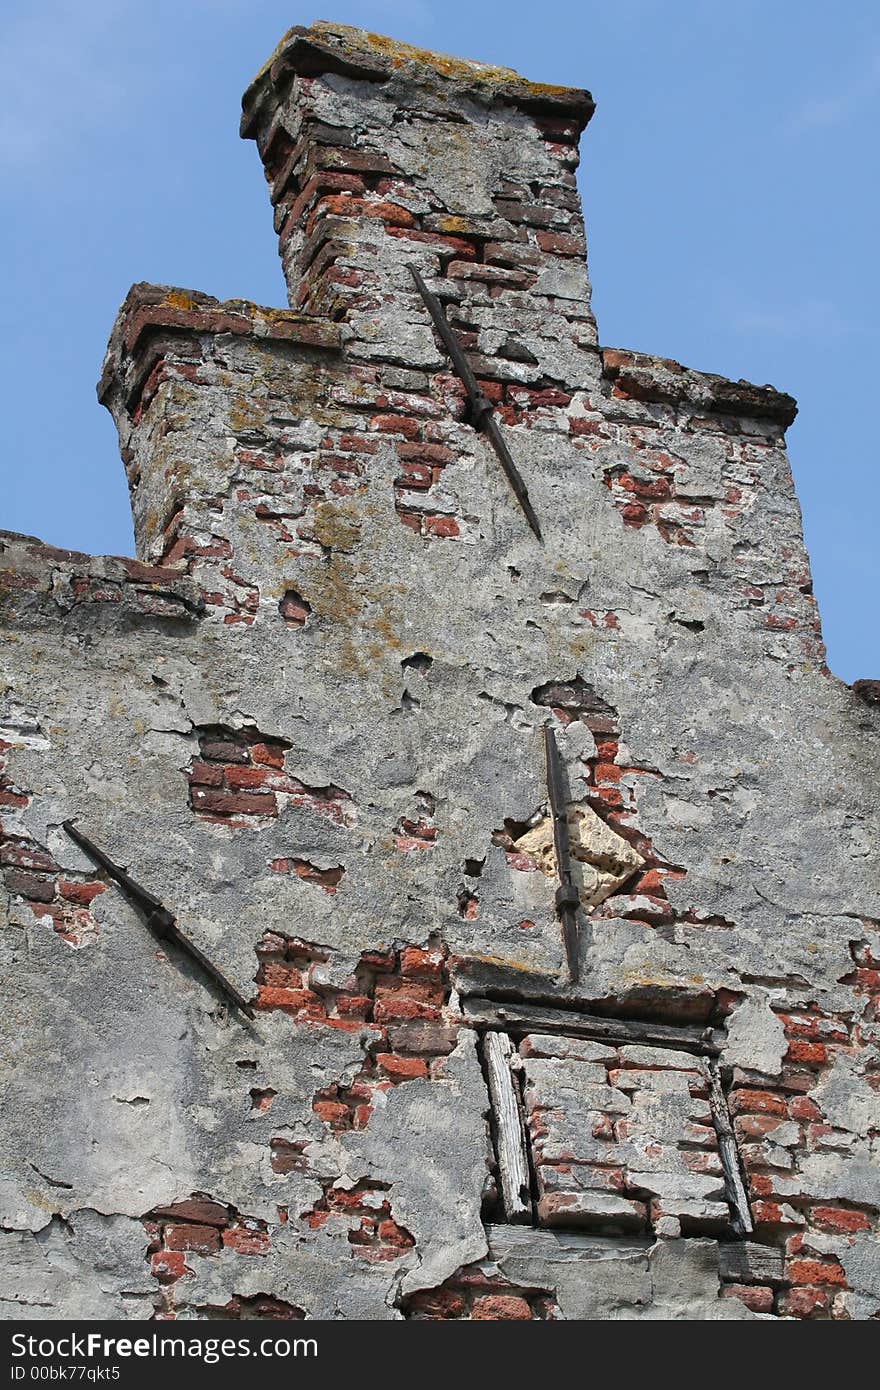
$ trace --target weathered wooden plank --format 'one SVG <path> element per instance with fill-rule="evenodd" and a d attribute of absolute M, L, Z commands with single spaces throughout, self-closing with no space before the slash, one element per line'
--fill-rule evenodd
<path fill-rule="evenodd" d="M 734 1229 L 744 1237 L 753 1234 L 754 1226 L 746 1190 L 741 1175 L 739 1155 L 717 1064 L 707 1061 L 706 1066 L 710 1092 L 710 1107 L 718 1141 L 719 1154 L 724 1171 L 728 1195 L 734 1214 Z"/>
<path fill-rule="evenodd" d="M 508 1035 L 498 1032 L 491 1032 L 486 1036 L 484 1047 L 488 1083 L 495 1123 L 496 1141 L 502 1201 L 507 1219 L 512 1222 L 529 1222 L 531 1218 L 530 1180 L 526 1144 L 519 1104 L 511 1068 L 513 1048 Z"/>
<path fill-rule="evenodd" d="M 734 1243 L 723 1243 L 719 1245 L 719 1268 L 722 1279 L 735 1282 L 764 1284 L 782 1282 L 784 1273 L 784 1254 L 781 1248 L 762 1245 L 748 1241 L 739 1241 Z"/>
<path fill-rule="evenodd" d="M 483 998 L 473 997 L 463 1000 L 463 1014 L 473 1025 L 520 1035 L 531 1031 L 582 1037 L 612 1043 L 666 1046 L 711 1056 L 719 1055 L 720 1047 L 719 1036 L 713 1029 L 683 1026 L 678 1027 L 632 1020 L 615 1019 L 571 1011 L 517 1003 L 499 1003 Z"/>

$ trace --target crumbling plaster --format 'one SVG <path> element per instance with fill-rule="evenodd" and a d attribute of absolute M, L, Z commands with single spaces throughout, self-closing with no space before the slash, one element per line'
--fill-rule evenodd
<path fill-rule="evenodd" d="M 877 940 L 877 714 L 831 675 L 803 623 L 769 627 L 742 592 L 792 588 L 791 570 L 809 571 L 779 423 L 749 413 L 700 426 L 694 416 L 714 410 L 714 379 L 693 379 L 670 404 L 659 365 L 654 399 L 619 392 L 595 342 L 582 261 L 566 259 L 505 300 L 462 281 L 486 357 L 514 326 L 536 362 L 507 367 L 507 380 L 558 384 L 569 400 L 506 428 L 546 538 L 535 544 L 486 445 L 459 415 L 446 361 L 407 279 L 407 259 L 439 281 L 431 244 L 392 238 L 366 220 L 355 253 L 388 273 L 395 292 L 303 337 L 307 315 L 219 305 L 248 330 L 192 326 L 201 301 L 176 291 L 134 292 L 114 332 L 102 390 L 120 428 L 142 561 L 164 571 L 52 550 L 27 537 L 0 536 L 5 631 L 0 733 L 12 803 L 0 806 L 5 836 L 43 848 L 72 880 L 95 882 L 94 867 L 60 827 L 70 817 L 157 897 L 247 997 L 253 994 L 256 943 L 267 930 L 322 945 L 321 986 L 341 989 L 364 953 L 398 942 L 443 942 L 459 991 L 515 990 L 581 1007 L 707 1020 L 728 999 L 727 1065 L 778 1082 L 788 1045 L 779 1012 L 815 1009 L 858 1025 L 860 1047 L 840 1052 L 809 1090 L 841 1148 L 804 1154 L 775 1192 L 874 1210 L 870 1230 L 828 1239 L 849 1280 L 840 1315 L 873 1316 L 878 1307 L 878 1043 L 871 1005 L 854 974 L 854 945 Z M 11 890 L 2 903 L 4 1316 L 151 1317 L 155 1308 L 143 1216 L 198 1192 L 270 1226 L 270 1253 L 188 1254 L 189 1275 L 174 1286 L 178 1317 L 197 1317 L 236 1298 L 268 1293 L 317 1318 L 401 1317 L 402 1299 L 490 1256 L 479 1207 L 489 1157 L 485 1090 L 469 1029 L 435 1071 L 382 1093 L 366 1128 L 333 1135 L 311 1107 L 320 1088 L 355 1078 L 374 1033 L 300 1025 L 283 1011 L 259 1012 L 251 1025 L 220 1005 L 193 966 L 157 948 L 140 915 L 112 885 L 88 905 L 94 925 L 67 942 L 35 903 Z M 582 677 L 616 713 L 631 822 L 679 876 L 665 881 L 673 920 L 658 925 L 631 905 L 581 922 L 579 984 L 568 985 L 550 877 L 515 869 L 492 833 L 535 816 L 546 803 L 537 688 Z M 473 219 L 497 215 L 491 192 L 500 178 L 555 183 L 558 168 L 527 109 L 457 92 L 459 144 L 432 139 L 436 90 L 409 56 L 382 90 L 354 70 L 306 79 L 317 119 L 357 131 L 411 111 L 387 136 L 385 154 L 412 183 L 407 211 L 467 207 Z M 555 1235 L 534 1232 L 535 1246 L 496 1259 L 505 1278 L 550 1289 L 564 1317 L 751 1317 L 739 1299 L 719 1299 L 714 1242 L 691 1240 L 563 1258 Z M 193 814 L 188 776 L 202 730 L 219 726 L 285 741 L 284 772 L 309 787 L 339 786 L 351 797 L 342 821 L 279 793 L 277 816 L 210 820 Z M 399 523 L 399 435 L 366 422 L 393 412 L 427 423 L 452 454 L 441 487 L 460 523 L 457 539 L 430 539 Z M 654 525 L 628 526 L 607 478 L 643 467 L 639 438 L 650 436 L 652 453 L 674 457 L 680 505 L 698 498 L 707 518 L 694 543 L 672 545 Z M 324 1179 L 342 1188 L 370 1179 L 386 1184 L 394 1219 L 415 1241 L 396 1258 L 370 1263 L 353 1256 L 344 1221 L 304 1228 Z M 126 406 L 140 345 L 124 334 L 141 302 L 158 306 L 153 333 L 196 346 L 197 374 L 173 368 L 139 419 Z M 314 496 L 311 462 L 329 432 L 373 432 L 369 468 L 350 492 Z M 582 721 L 555 721 L 575 800 L 585 797 L 596 740 Z M 293 853 L 315 867 L 345 870 L 333 893 L 271 864 Z M 169 557 L 163 528 L 175 504 L 202 552 Z M 420 817 L 427 793 L 435 835 L 415 850 L 397 847 L 398 823 Z M 303 1141 L 306 1172 L 273 1172 L 270 1140 Z M 289 588 L 308 600 L 309 618 L 293 631 L 278 613 Z M 466 861 L 481 861 L 473 917 L 458 908 Z M 380 362 L 386 406 L 352 369 Z M 599 424 L 599 442 L 587 449 L 571 421 Z M 279 472 L 242 463 L 247 451 L 284 462 Z M 253 1108 L 254 1086 L 275 1093 L 269 1111 Z M 725 515 L 731 488 L 744 491 L 749 505 Z M 209 554 L 219 536 L 232 559 Z"/>

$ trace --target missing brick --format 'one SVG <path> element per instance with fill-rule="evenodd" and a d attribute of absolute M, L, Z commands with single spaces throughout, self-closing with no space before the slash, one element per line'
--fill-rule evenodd
<path fill-rule="evenodd" d="M 421 676 L 425 676 L 433 664 L 433 658 L 425 652 L 418 651 L 401 660 L 401 665 L 402 669 L 411 669 Z"/>
<path fill-rule="evenodd" d="M 296 589 L 287 589 L 279 603 L 279 612 L 288 628 L 299 629 L 305 626 L 312 612 L 311 606 Z"/>
<path fill-rule="evenodd" d="M 340 865 L 322 868 L 307 860 L 295 857 L 281 857 L 270 861 L 271 871 L 278 873 L 292 873 L 305 882 L 317 886 L 330 895 L 335 895 L 345 872 L 344 866 Z"/>

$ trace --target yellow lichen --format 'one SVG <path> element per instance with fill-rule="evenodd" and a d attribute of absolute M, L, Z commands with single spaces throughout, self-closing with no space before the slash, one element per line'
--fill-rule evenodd
<path fill-rule="evenodd" d="M 352 54 L 367 52 L 379 53 L 396 68 L 411 63 L 430 68 L 447 78 L 474 81 L 494 85 L 517 83 L 530 95 L 549 97 L 565 96 L 571 89 L 559 85 L 532 83 L 511 68 L 464 59 L 414 46 L 368 31 L 351 26 L 338 25 L 318 21 L 310 29 L 318 38 L 324 34 L 339 39 L 341 52 Z"/>
<path fill-rule="evenodd" d="M 580 94 L 579 90 L 560 85 L 532 82 L 511 68 L 464 59 L 414 46 L 357 27 L 317 21 L 304 33 L 296 29 L 289 30 L 256 75 L 245 93 L 245 104 L 249 101 L 252 91 L 266 76 L 273 65 L 298 38 L 309 38 L 354 61 L 360 55 L 379 55 L 391 68 L 398 69 L 408 64 L 427 68 L 444 78 L 489 87 L 515 86 L 522 97 L 547 100 L 562 99 Z"/>
<path fill-rule="evenodd" d="M 165 296 L 164 305 L 167 307 L 174 308 L 185 311 L 191 311 L 195 306 L 191 295 L 185 291 L 179 290 L 172 290 Z"/>

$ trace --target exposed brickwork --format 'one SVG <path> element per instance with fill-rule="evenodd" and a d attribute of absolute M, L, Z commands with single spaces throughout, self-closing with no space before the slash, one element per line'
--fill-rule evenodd
<path fill-rule="evenodd" d="M 190 788 L 190 804 L 195 812 L 206 819 L 231 824 L 253 817 L 275 817 L 281 804 L 304 805 L 338 823 L 346 822 L 350 814 L 350 795 L 332 783 L 322 787 L 309 786 L 285 772 L 285 753 L 292 747 L 286 740 L 264 735 L 254 728 L 233 729 L 223 726 L 211 726 L 199 730 L 199 757 L 193 759 L 187 774 Z M 272 862 L 282 873 L 287 867 L 287 861 Z M 324 882 L 326 886 L 336 888 L 337 879 Z"/>
<path fill-rule="evenodd" d="M 94 943 L 99 931 L 99 925 L 90 909 L 93 902 L 107 887 L 94 873 L 76 873 L 61 870 L 51 854 L 28 835 L 15 833 L 15 827 L 11 825 L 11 813 L 25 809 L 32 798 L 12 782 L 5 772 L 5 758 L 13 744 L 0 739 L 0 815 L 0 867 L 5 888 L 13 902 L 17 901 L 39 921 L 50 926 L 68 946 L 78 949 Z"/>
<path fill-rule="evenodd" d="M 880 972 L 856 962 L 854 976 L 869 1005 L 861 1020 L 826 1014 L 816 1006 L 798 1011 L 778 1010 L 789 1045 L 780 1077 L 771 1081 L 736 1071 L 729 1100 L 733 1123 L 749 1184 L 758 1238 L 781 1247 L 785 1252 L 784 1281 L 776 1310 L 789 1317 L 850 1317 L 845 1296 L 850 1286 L 840 1257 L 862 1236 L 879 1232 L 877 1204 L 847 1197 L 829 1202 L 803 1165 L 822 1156 L 844 1155 L 854 1147 L 853 1134 L 832 1124 L 822 1107 L 820 1082 L 829 1076 L 838 1058 L 867 1062 L 867 1084 L 880 1091 L 880 1071 L 873 1056 L 871 1019 L 880 998 Z M 872 961 L 880 939 L 876 924 L 865 923 L 866 939 L 852 945 L 854 961 Z"/>
<path fill-rule="evenodd" d="M 445 950 L 407 945 L 364 953 L 352 978 L 344 988 L 328 988 L 318 977 L 317 967 L 327 961 L 329 952 L 303 942 L 268 932 L 258 949 L 260 961 L 256 1007 L 262 1010 L 282 1010 L 298 1023 L 318 1024 L 346 1031 L 370 1030 L 370 1040 L 364 1064 L 351 1084 L 334 1083 L 316 1093 L 312 1109 L 334 1132 L 365 1128 L 372 1113 L 375 1094 L 403 1082 L 434 1075 L 456 1043 L 457 1017 L 448 1010 L 450 986 Z M 284 1164 L 286 1151 L 282 1143 L 279 1162 Z"/>
<path fill-rule="evenodd" d="M 316 1230 L 328 1223 L 344 1223 L 348 1228 L 348 1240 L 353 1257 L 372 1263 L 397 1260 L 414 1246 L 412 1234 L 397 1223 L 393 1216 L 387 1186 L 367 1179 L 351 1187 L 332 1186 L 325 1181 L 323 1198 L 301 1219 L 309 1229 Z"/>
<path fill-rule="evenodd" d="M 490 1264 L 475 1264 L 461 1268 L 442 1284 L 434 1288 L 413 1294 L 402 1303 L 404 1316 L 413 1320 L 507 1320 L 518 1321 L 535 1320 L 550 1321 L 559 1318 L 559 1311 L 551 1291 L 525 1287 L 514 1284 L 503 1276 Z"/>
<path fill-rule="evenodd" d="M 4 1007 L 20 1063 L 2 1140 L 12 1302 L 66 1316 L 138 1317 L 157 1289 L 157 1317 L 262 1318 L 405 1316 L 508 1320 L 648 1316 L 878 1317 L 877 1060 L 876 681 L 845 688 L 827 673 L 784 438 L 795 404 L 778 392 L 597 344 L 575 172 L 590 96 L 324 23 L 287 35 L 245 96 L 244 134 L 256 140 L 268 181 L 292 309 L 279 311 L 164 286 L 135 285 L 116 319 L 99 389 L 118 426 L 140 560 L 89 557 L 0 533 L 0 591 L 9 682 L 0 693 L 0 819 L 9 996 Z M 689 1053 L 527 1036 L 515 1075 L 531 1137 L 533 1227 L 500 1224 L 488 1091 L 468 997 L 713 1028 L 756 1227 L 755 1239 L 733 1242 L 702 1065 Z M 168 971 L 161 985 L 125 968 L 126 908 L 58 829 L 71 815 L 182 919 L 199 912 L 198 938 L 258 1011 L 253 1028 Z M 552 718 L 571 791 L 572 852 L 581 903 L 579 980 L 566 978 L 538 734 Z M 520 468 L 542 527 L 540 546 L 515 503 L 415 288 L 413 267 L 438 296 Z M 484 1244 L 490 1258 L 403 1302 L 404 1279 L 454 1267 Z M 150 1275 L 146 1277 L 138 1212 L 149 1205 Z M 559 1260 L 591 1262 L 584 1278 L 559 1278 Z M 57 1142 L 59 1093 L 78 1115 Z"/>
<path fill-rule="evenodd" d="M 575 783 L 571 792 L 577 800 L 582 789 L 586 802 L 613 830 L 634 847 L 645 862 L 638 875 L 593 910 L 595 917 L 623 917 L 661 929 L 679 921 L 693 924 L 700 920 L 693 911 L 673 909 L 664 886 L 671 880 L 684 880 L 687 869 L 666 861 L 641 829 L 638 808 L 639 787 L 643 780 L 660 776 L 655 768 L 620 763 L 621 735 L 617 712 L 580 677 L 546 683 L 532 691 L 531 702 L 542 708 L 549 708 L 564 727 L 578 720 L 594 735 L 595 752 L 580 759 L 582 788 Z M 510 833 L 495 838 L 507 847 L 510 867 L 523 871 L 533 870 L 538 866 L 529 855 L 515 851 Z M 714 925 L 726 925 L 716 920 Z"/>
<path fill-rule="evenodd" d="M 726 1232 L 730 1223 L 725 1181 L 710 1107 L 705 1066 L 698 1057 L 660 1047 L 626 1046 L 615 1048 L 584 1040 L 529 1035 L 519 1047 L 527 1132 L 530 1138 L 537 1193 L 537 1220 L 540 1225 L 619 1232 L 640 1231 L 664 1221 L 687 1234 Z"/>
<path fill-rule="evenodd" d="M 240 1214 L 233 1207 L 222 1204 L 203 1194 L 195 1194 L 190 1198 L 155 1209 L 142 1218 L 149 1239 L 147 1255 L 152 1273 L 159 1287 L 155 1318 L 159 1320 L 175 1320 L 177 1315 L 175 1300 L 179 1283 L 194 1274 L 187 1260 L 191 1254 L 221 1257 L 226 1250 L 249 1256 L 265 1256 L 270 1246 L 270 1237 L 266 1222 Z M 303 1317 L 302 1311 L 262 1294 L 255 1299 L 234 1300 L 222 1310 L 214 1310 L 215 1315 L 237 1318 L 244 1315 L 263 1317 Z"/>

